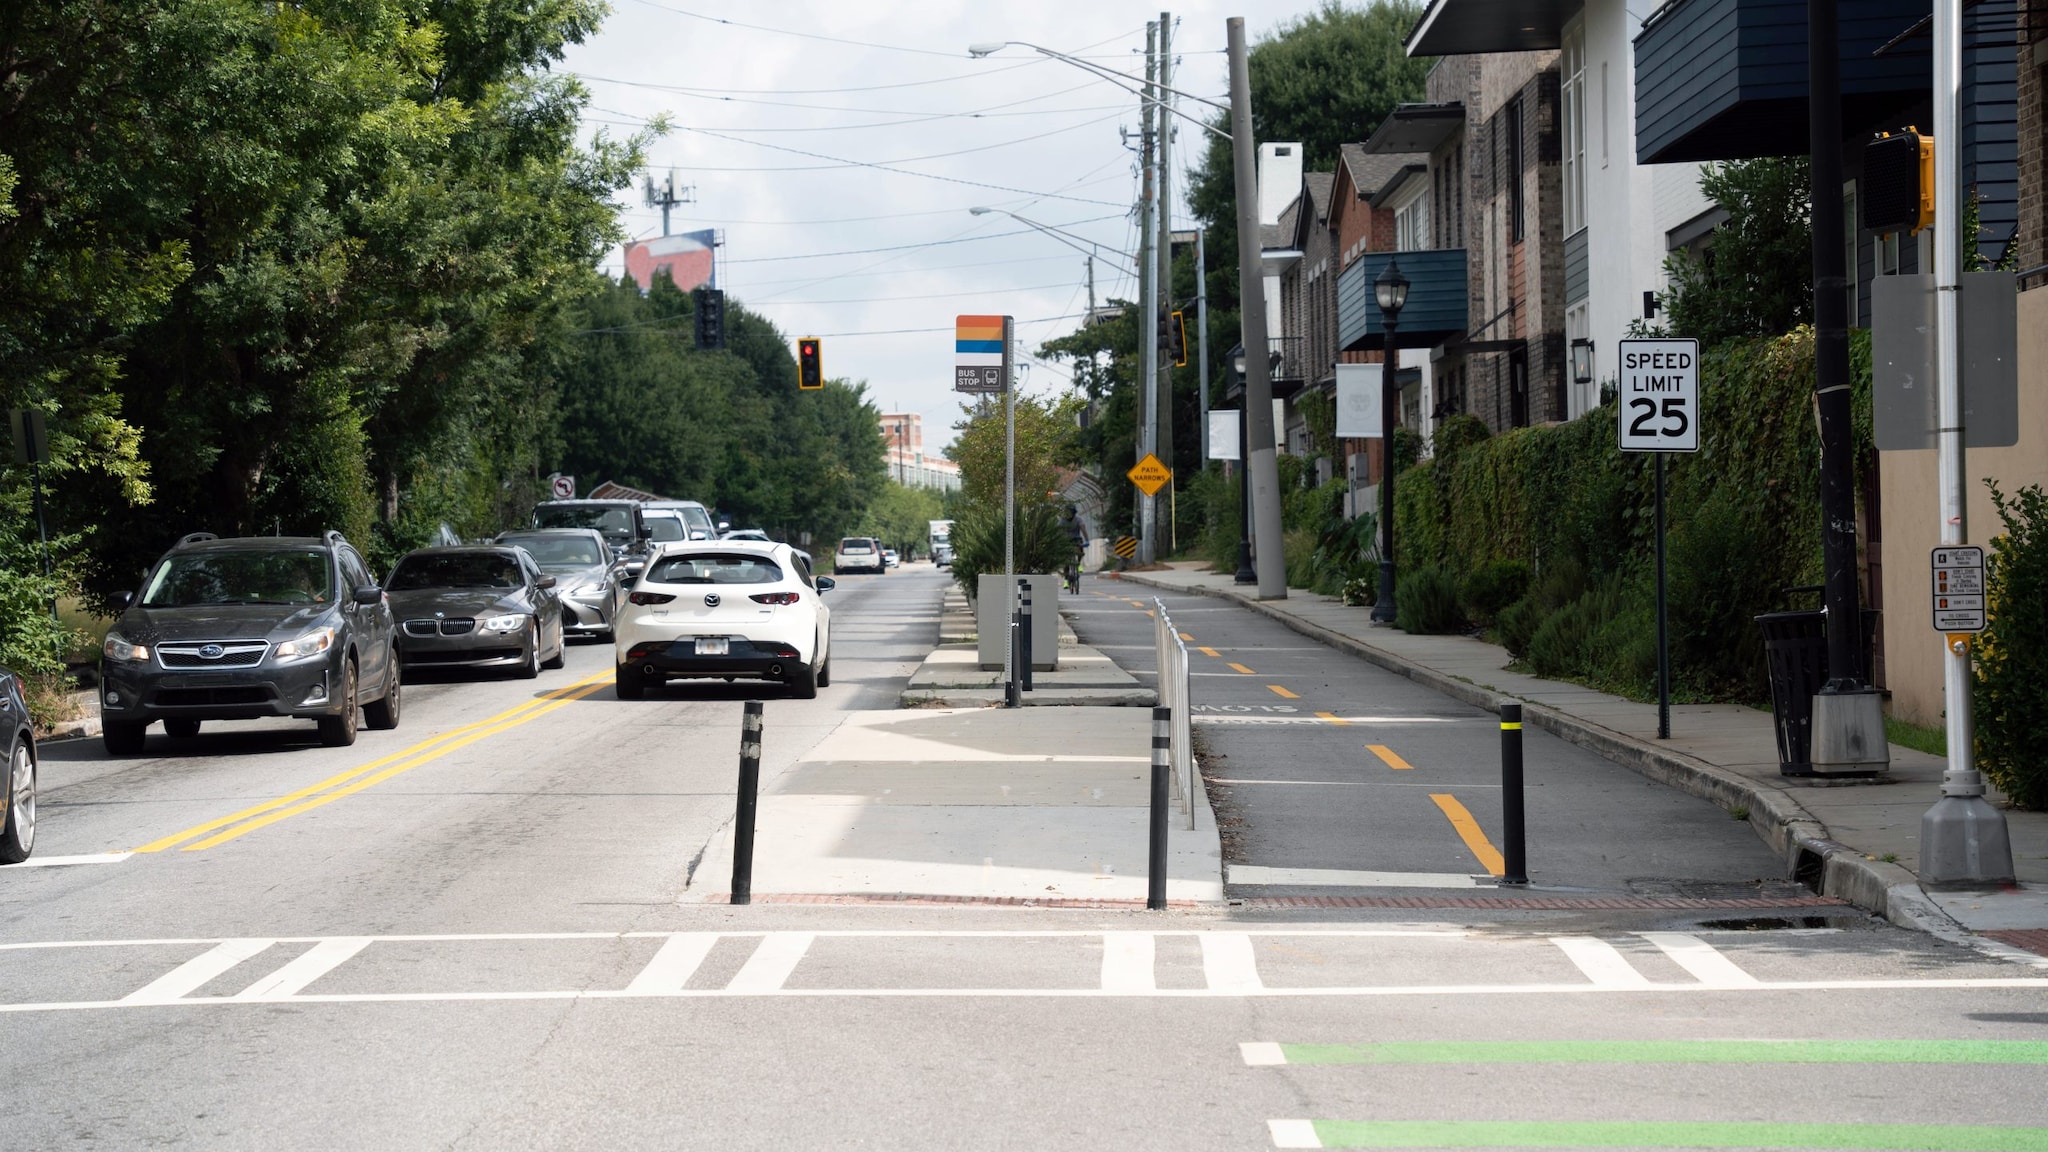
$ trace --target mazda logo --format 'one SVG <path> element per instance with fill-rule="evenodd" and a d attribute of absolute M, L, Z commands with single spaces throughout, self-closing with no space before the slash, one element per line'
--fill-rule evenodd
<path fill-rule="evenodd" d="M 222 645 L 214 643 L 202 645 L 198 650 L 198 654 L 204 659 L 210 660 L 219 659 L 226 651 Z"/>
<path fill-rule="evenodd" d="M 715 593 L 707 593 L 704 597 L 704 602 L 707 607 L 717 607 L 721 602 L 720 594 Z"/>

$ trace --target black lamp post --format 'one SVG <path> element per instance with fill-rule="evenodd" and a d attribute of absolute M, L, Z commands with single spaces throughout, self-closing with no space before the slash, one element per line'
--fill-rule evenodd
<path fill-rule="evenodd" d="M 1379 590 L 1370 618 L 1376 622 L 1393 623 L 1396 619 L 1394 544 L 1394 432 L 1397 421 L 1399 400 L 1397 376 L 1399 368 L 1396 336 L 1399 314 L 1406 302 L 1410 283 L 1399 269 L 1397 261 L 1392 257 L 1374 282 L 1375 299 L 1381 314 L 1384 334 L 1384 363 L 1381 392 L 1382 456 L 1380 503 L 1380 530 L 1381 552 Z"/>
<path fill-rule="evenodd" d="M 1231 389 L 1240 404 L 1238 470 L 1241 484 L 1240 517 L 1240 537 L 1237 566 L 1234 582 L 1239 585 L 1256 585 L 1257 574 L 1252 561 L 1250 534 L 1251 489 L 1248 464 L 1249 455 L 1248 412 L 1245 393 L 1246 355 L 1241 343 L 1229 354 L 1235 379 Z"/>

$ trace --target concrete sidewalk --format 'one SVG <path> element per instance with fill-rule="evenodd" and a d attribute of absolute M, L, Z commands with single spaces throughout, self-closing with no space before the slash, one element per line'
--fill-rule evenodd
<path fill-rule="evenodd" d="M 985 669 L 979 663 L 973 614 L 958 585 L 949 585 L 942 597 L 940 643 L 913 674 L 899 699 L 903 708 L 957 707 L 962 708 L 998 706 L 1005 701 L 1004 671 Z M 1020 696 L 1026 706 L 1094 706 L 1151 707 L 1157 700 L 1157 692 L 1122 670 L 1108 656 L 1079 642 L 1063 613 L 1058 626 L 1059 648 L 1056 670 L 1033 673 L 1033 690 Z M 1071 605 L 1071 596 L 1061 595 L 1061 606 Z"/>
<path fill-rule="evenodd" d="M 1842 897 L 1898 923 L 1952 936 L 1966 928 L 1992 937 L 2014 932 L 2016 942 L 2048 928 L 2048 813 L 2007 812 L 2020 887 L 2003 891 L 1924 891 L 1914 874 L 1921 814 L 1937 800 L 1944 759 L 1893 745 L 1890 778 L 1880 783 L 1808 782 L 1780 776 L 1771 713 L 1736 705 L 1674 705 L 1671 740 L 1656 740 L 1656 706 L 1511 670 L 1506 649 L 1468 637 L 1413 635 L 1369 622 L 1369 610 L 1310 592 L 1291 589 L 1287 600 L 1263 602 L 1202 563 L 1177 563 L 1163 570 L 1122 574 L 1122 582 L 1235 600 L 1308 636 L 1480 707 L 1494 709 L 1502 699 L 1523 701 L 1527 721 L 1669 785 L 1714 801 L 1732 812 L 1747 810 L 1749 823 L 1785 860 L 1789 874 L 1813 881 L 1823 894 Z"/>
<path fill-rule="evenodd" d="M 857 712 L 785 772 L 762 783 L 752 888 L 757 899 L 859 897 L 1061 904 L 1083 902 L 1142 903 L 1146 896 L 1150 762 L 1150 712 L 1138 707 L 1076 707 L 1056 710 L 979 708 Z M 1170 820 L 1168 898 L 1175 903 L 1222 901 L 1221 844 L 1206 797 L 1197 789 L 1194 829 L 1176 803 Z M 729 899 L 733 845 L 728 825 L 693 871 L 683 901 L 722 903 Z"/>

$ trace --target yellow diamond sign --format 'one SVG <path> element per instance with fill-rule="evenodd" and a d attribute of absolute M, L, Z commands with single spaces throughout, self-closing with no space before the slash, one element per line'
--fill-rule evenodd
<path fill-rule="evenodd" d="M 1172 471 L 1152 454 L 1148 454 L 1127 473 L 1128 478 L 1148 497 L 1152 497 L 1172 479 Z"/>

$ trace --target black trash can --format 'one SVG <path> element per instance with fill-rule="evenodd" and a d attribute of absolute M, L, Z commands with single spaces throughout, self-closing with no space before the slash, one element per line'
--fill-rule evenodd
<path fill-rule="evenodd" d="M 1826 614 L 1821 610 L 1772 612 L 1755 617 L 1764 639 L 1781 771 L 1786 776 L 1813 776 L 1811 760 L 1813 696 L 1829 681 L 1829 668 Z M 1865 673 L 1873 666 L 1874 640 L 1879 611 L 1863 608 L 1861 644 Z"/>

